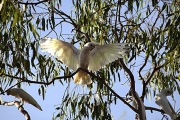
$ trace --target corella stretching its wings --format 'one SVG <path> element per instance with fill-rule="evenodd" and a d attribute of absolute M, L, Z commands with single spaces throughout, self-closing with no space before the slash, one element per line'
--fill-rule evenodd
<path fill-rule="evenodd" d="M 173 108 L 166 97 L 171 95 L 173 93 L 171 89 L 167 88 L 168 89 L 163 89 L 160 93 L 156 95 L 155 100 L 156 104 L 158 104 L 163 111 L 164 109 L 164 111 L 166 114 L 170 115 L 171 119 L 175 119 L 176 114 Z"/>
<path fill-rule="evenodd" d="M 7 95 L 10 95 L 15 96 L 15 97 L 20 99 L 22 103 L 26 102 L 34 106 L 40 110 L 42 111 L 41 107 L 40 106 L 34 98 L 22 89 L 18 88 L 13 88 L 7 91 Z"/>
<path fill-rule="evenodd" d="M 80 50 L 75 47 L 71 44 L 70 43 L 59 40 L 52 38 L 43 38 L 40 44 L 40 48 L 41 47 L 43 52 L 47 52 L 46 51 L 50 53 L 61 61 L 65 64 L 70 68 L 74 70 L 74 71 L 78 69 L 79 68 L 88 69 L 86 70 L 94 71 L 98 70 L 103 67 L 103 66 L 112 62 L 118 59 L 118 58 L 122 58 L 125 55 L 129 48 L 126 44 L 115 43 L 115 44 L 100 45 L 96 43 L 92 42 L 86 43 L 84 47 Z M 88 85 L 92 83 L 92 81 L 89 75 L 85 72 L 81 70 L 75 75 L 74 80 L 75 83 L 83 85 L 86 84 Z"/>

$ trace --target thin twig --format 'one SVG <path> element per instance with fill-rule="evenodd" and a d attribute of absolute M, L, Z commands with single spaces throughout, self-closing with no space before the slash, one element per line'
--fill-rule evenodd
<path fill-rule="evenodd" d="M 37 2 L 32 3 L 34 2 L 29 3 L 28 1 L 26 2 L 22 2 L 18 1 L 19 4 L 30 5 L 35 5 L 35 6 L 44 2 L 48 2 L 48 0 L 45 0 Z"/>
<path fill-rule="evenodd" d="M 147 80 L 143 85 L 143 90 L 141 98 L 143 101 L 146 94 L 146 88 L 149 83 L 157 70 L 158 70 L 164 66 L 164 63 L 163 65 L 156 67 L 158 66 L 155 66 L 151 74 Z"/>
<path fill-rule="evenodd" d="M 58 10 L 59 9 L 54 8 L 56 13 L 57 14 L 61 16 L 63 19 L 62 15 L 66 17 L 67 20 L 67 17 L 70 21 L 70 22 L 65 20 L 65 17 L 64 19 L 65 21 L 73 25 L 76 31 L 77 32 L 83 34 L 86 38 L 88 42 L 91 42 L 91 40 L 88 34 L 81 31 L 79 27 L 72 18 L 73 17 L 71 17 L 62 11 Z"/>
<path fill-rule="evenodd" d="M 145 109 L 148 110 L 152 111 L 150 112 L 154 111 L 161 112 L 163 115 L 165 113 L 164 110 L 155 108 L 153 107 L 147 107 L 146 105 Z"/>
<path fill-rule="evenodd" d="M 148 54 L 145 59 L 144 64 L 140 67 L 139 71 L 139 75 L 140 79 L 144 81 L 144 79 L 141 74 L 142 69 L 143 70 L 147 63 L 149 56 L 149 54 Z"/>

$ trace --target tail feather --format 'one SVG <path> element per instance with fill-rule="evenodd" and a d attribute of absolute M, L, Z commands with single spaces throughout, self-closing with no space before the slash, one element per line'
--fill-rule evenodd
<path fill-rule="evenodd" d="M 92 81 L 89 75 L 90 74 L 88 74 L 85 72 L 80 70 L 80 71 L 75 74 L 74 81 L 77 85 L 78 84 L 84 85 L 84 84 L 88 85 L 92 83 Z"/>

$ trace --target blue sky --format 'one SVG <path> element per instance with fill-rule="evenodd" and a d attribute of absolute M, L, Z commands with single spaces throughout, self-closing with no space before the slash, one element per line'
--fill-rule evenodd
<path fill-rule="evenodd" d="M 68 84 L 64 84 L 64 86 L 61 85 L 59 81 L 56 81 L 54 85 L 51 85 L 47 87 L 46 91 L 45 100 L 41 99 L 43 97 L 38 95 L 38 89 L 40 85 L 33 84 L 30 86 L 26 85 L 28 84 L 23 84 L 22 88 L 35 98 L 43 109 L 43 111 L 41 111 L 37 109 L 33 106 L 29 104 L 25 104 L 24 106 L 25 110 L 27 110 L 30 115 L 32 120 L 38 120 L 36 119 L 42 120 L 40 119 L 48 120 L 52 119 L 53 114 L 57 114 L 56 109 L 55 111 L 56 105 L 62 104 L 61 103 L 63 94 L 67 85 Z M 129 120 L 134 119 L 135 115 L 135 114 L 128 106 L 124 105 L 124 103 L 119 100 L 118 100 L 116 105 L 112 105 L 111 108 L 111 112 L 114 116 L 114 120 Z M 0 106 L 0 119 L 3 120 L 23 120 L 24 118 L 23 114 L 19 112 L 17 108 L 14 106 Z M 126 80 L 125 76 L 124 76 L 124 80 L 122 76 L 122 81 L 115 84 L 113 88 L 120 96 L 124 97 L 127 92 L 128 92 L 129 88 L 129 84 L 122 85 Z M 141 80 L 140 82 L 138 79 L 138 71 L 137 73 L 138 68 L 134 68 L 136 69 L 130 69 L 132 70 L 136 80 L 136 89 L 139 94 L 141 94 L 142 88 Z M 150 111 L 146 111 L 147 116 L 147 120 L 151 119 L 152 120 L 158 120 L 162 117 L 161 113 L 153 111 L 155 112 L 151 113 Z M 61 1 L 63 2 L 61 7 L 60 7 L 62 11 L 66 12 L 64 13 L 69 13 L 71 8 L 73 8 L 70 4 L 70 3 L 66 1 Z M 156 105 L 154 101 L 154 97 L 150 97 L 150 99 L 149 100 L 145 100 L 145 105 L 148 106 L 159 108 L 160 107 Z M 66 34 L 70 33 L 72 29 L 70 25 L 64 24 L 62 26 L 62 34 Z M 174 94 L 174 98 L 176 101 L 176 112 L 180 107 L 180 99 L 177 90 Z M 13 101 L 15 98 L 12 96 L 8 96 L 5 95 L 1 96 L 4 101 Z M 136 61 L 135 60 L 136 64 L 142 64 L 140 63 L 144 61 L 143 60 L 140 56 Z M 41 32 L 40 34 L 42 38 L 48 32 Z M 171 97 L 168 97 L 168 98 L 173 106 L 174 102 Z M 49 37 L 55 37 L 56 39 L 56 34 L 50 34 Z M 66 39 L 66 41 L 69 41 L 67 35 L 64 35 L 64 39 Z M 83 86 L 78 86 L 78 88 L 83 90 Z M 75 86 L 72 80 L 71 82 L 71 86 Z M 124 75 L 124 72 L 122 70 L 121 74 Z M 48 55 L 50 55 L 46 53 L 42 53 Z M 55 29 L 58 31 L 58 28 Z"/>

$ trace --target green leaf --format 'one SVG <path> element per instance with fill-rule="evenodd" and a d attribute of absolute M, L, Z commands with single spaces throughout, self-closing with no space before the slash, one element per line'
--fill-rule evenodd
<path fill-rule="evenodd" d="M 51 18 L 53 29 L 55 25 L 54 13 L 51 14 Z"/>
<path fill-rule="evenodd" d="M 128 10 L 132 12 L 133 8 L 133 0 L 128 0 Z"/>
<path fill-rule="evenodd" d="M 40 22 L 40 18 L 38 17 L 36 21 L 37 26 L 38 26 Z"/>
<path fill-rule="evenodd" d="M 152 0 L 152 4 L 154 8 L 157 4 L 159 2 L 156 0 Z"/>
<path fill-rule="evenodd" d="M 164 10 L 167 6 L 167 4 L 164 4 L 161 11 L 165 11 Z"/>
<path fill-rule="evenodd" d="M 16 24 L 18 20 L 18 11 L 16 9 L 14 15 L 13 23 L 11 27 L 13 28 Z"/>
<path fill-rule="evenodd" d="M 42 21 L 42 30 L 45 31 L 45 18 L 43 16 Z"/>
<path fill-rule="evenodd" d="M 44 87 L 45 86 L 41 85 L 41 88 L 43 100 L 44 100 L 45 96 L 45 92 Z"/>
<path fill-rule="evenodd" d="M 32 44 L 31 42 L 32 53 L 33 51 L 32 55 L 31 60 L 32 67 L 36 68 L 35 64 L 34 63 L 35 58 L 37 55 L 36 50 L 34 46 L 35 46 L 35 42 L 33 42 Z"/>

